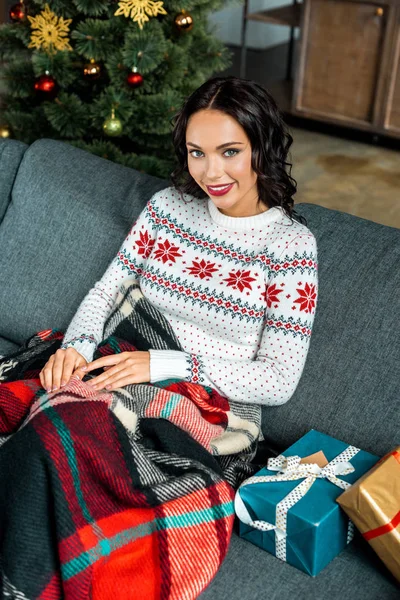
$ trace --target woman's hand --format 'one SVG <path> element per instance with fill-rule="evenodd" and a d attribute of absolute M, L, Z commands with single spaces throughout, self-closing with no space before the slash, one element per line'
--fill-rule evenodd
<path fill-rule="evenodd" d="M 86 382 L 96 390 L 101 389 L 113 390 L 134 383 L 148 383 L 150 380 L 150 353 L 147 351 L 136 351 L 132 352 L 124 352 L 117 354 L 109 355 L 95 360 L 82 369 L 85 374 L 104 366 L 105 372 Z"/>
<path fill-rule="evenodd" d="M 70 380 L 72 375 L 81 379 L 86 375 L 80 368 L 88 364 L 86 360 L 78 351 L 71 347 L 70 348 L 57 350 L 49 359 L 39 375 L 41 385 L 45 388 L 47 392 L 54 391 L 63 386 Z"/>

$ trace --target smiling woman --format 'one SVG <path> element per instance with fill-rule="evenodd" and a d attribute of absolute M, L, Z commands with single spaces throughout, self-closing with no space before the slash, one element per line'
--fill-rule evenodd
<path fill-rule="evenodd" d="M 173 120 L 174 124 L 173 138 L 179 164 L 171 176 L 175 187 L 198 198 L 209 196 L 223 214 L 237 217 L 257 215 L 274 206 L 281 206 L 288 216 L 297 215 L 293 209 L 293 196 L 296 192 L 296 182 L 291 176 L 291 163 L 286 160 L 293 140 L 271 95 L 257 83 L 233 77 L 217 78 L 206 82 L 194 92 Z M 305 222 L 302 217 L 296 216 L 299 222 Z M 216 200 L 222 196 L 224 200 Z"/>
<path fill-rule="evenodd" d="M 258 197 L 257 182 L 257 175 L 253 170 L 251 164 L 251 147 L 250 142 L 244 130 L 234 118 L 220 111 L 212 109 L 207 109 L 199 111 L 190 117 L 186 131 L 187 140 L 197 139 L 198 143 L 187 141 L 188 155 L 188 169 L 191 176 L 204 191 L 212 197 L 214 203 L 223 214 L 235 217 L 252 216 L 264 211 L 257 210 Z M 236 141 L 220 143 L 221 139 L 231 139 Z"/>
<path fill-rule="evenodd" d="M 177 169 L 170 175 L 174 185 L 155 194 L 134 223 L 118 253 L 102 277 L 87 294 L 68 328 L 60 349 L 51 358 L 41 374 L 42 385 L 50 392 L 66 384 L 72 376 L 83 378 L 86 373 L 101 368 L 103 372 L 86 382 L 96 390 L 111 390 L 131 384 L 177 379 L 210 387 L 229 400 L 251 404 L 277 405 L 288 401 L 298 384 L 306 360 L 317 301 L 317 250 L 314 236 L 293 210 L 293 195 L 296 190 L 287 158 L 291 140 L 275 102 L 268 93 L 254 82 L 229 77 L 211 79 L 191 95 L 174 118 L 173 140 L 178 158 Z M 101 340 L 104 324 L 113 309 L 120 286 L 128 277 L 136 279 L 145 298 L 166 317 L 180 349 L 125 352 L 92 361 L 93 353 Z"/>

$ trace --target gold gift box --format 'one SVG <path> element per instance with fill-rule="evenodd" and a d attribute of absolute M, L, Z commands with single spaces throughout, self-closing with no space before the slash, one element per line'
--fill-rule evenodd
<path fill-rule="evenodd" d="M 337 498 L 337 501 L 391 572 L 400 582 L 400 445 L 391 452 L 385 456 L 368 472 Z"/>

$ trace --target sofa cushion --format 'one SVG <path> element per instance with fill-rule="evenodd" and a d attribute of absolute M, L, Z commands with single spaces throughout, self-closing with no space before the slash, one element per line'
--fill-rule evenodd
<path fill-rule="evenodd" d="M 25 153 L 16 178 L 12 194 L 12 200 L 0 228 L 0 253 L 2 264 L 0 275 L 0 335 L 19 344 L 38 330 L 50 328 L 66 329 L 84 296 L 97 279 L 101 277 L 114 256 L 133 222 L 148 199 L 157 191 L 167 186 L 168 182 L 138 172 L 95 156 L 62 142 L 49 140 L 39 140 L 32 144 Z"/>
<path fill-rule="evenodd" d="M 21 142 L 14 140 L 8 140 L 2 139 L 0 142 L 0 223 L 1 223 L 11 199 L 11 192 L 17 171 L 24 153 L 28 146 Z"/>
<path fill-rule="evenodd" d="M 313 578 L 282 561 L 265 551 L 240 538 L 234 533 L 226 558 L 214 579 L 202 594 L 198 596 L 199 600 L 318 600 L 325 598 L 332 600 L 378 600 L 394 600 L 399 598 L 399 589 L 393 577 L 366 542 L 358 534 L 349 546 L 330 563 L 317 577 Z"/>
<path fill-rule="evenodd" d="M 263 433 L 270 444 L 286 448 L 311 428 L 316 429 L 381 456 L 400 441 L 399 403 L 400 399 L 399 373 L 400 357 L 400 267 L 400 230 L 382 225 L 341 212 L 310 204 L 300 204 L 297 211 L 307 218 L 308 226 L 317 238 L 319 269 L 319 296 L 309 352 L 301 380 L 292 398 L 283 406 L 263 408 Z"/>

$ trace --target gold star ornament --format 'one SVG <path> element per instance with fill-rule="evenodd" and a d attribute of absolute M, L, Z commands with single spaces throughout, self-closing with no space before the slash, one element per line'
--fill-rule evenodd
<path fill-rule="evenodd" d="M 163 7 L 163 2 L 155 0 L 121 0 L 117 3 L 119 7 L 113 15 L 118 16 L 123 15 L 128 18 L 132 18 L 134 22 L 137 22 L 141 30 L 145 22 L 149 21 L 149 16 L 154 18 L 158 14 L 167 14 L 166 10 Z"/>
<path fill-rule="evenodd" d="M 45 52 L 52 53 L 65 50 L 72 51 L 72 47 L 70 46 L 68 37 L 69 31 L 69 26 L 73 19 L 65 19 L 62 17 L 58 17 L 55 13 L 51 11 L 47 3 L 44 10 L 40 14 L 35 17 L 27 16 L 31 24 L 32 33 L 31 36 L 31 41 L 28 47 L 30 48 L 43 49 Z"/>

